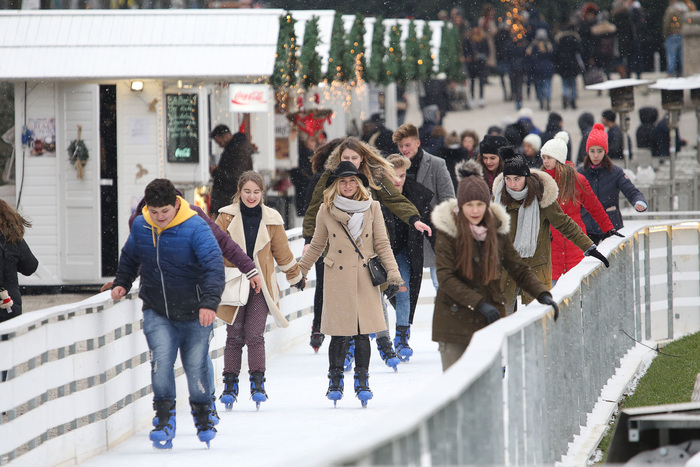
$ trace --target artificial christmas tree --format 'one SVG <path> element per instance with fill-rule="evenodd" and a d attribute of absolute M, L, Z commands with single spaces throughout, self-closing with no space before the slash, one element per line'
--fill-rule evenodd
<path fill-rule="evenodd" d="M 270 78 L 270 84 L 276 88 L 289 88 L 295 86 L 297 82 L 297 70 L 298 66 L 296 38 L 294 28 L 295 21 L 292 17 L 291 13 L 288 12 L 280 17 L 280 25 L 278 38 L 276 58 L 273 72 Z"/>
<path fill-rule="evenodd" d="M 387 59 L 386 64 L 388 80 L 391 82 L 403 83 L 405 78 L 404 73 L 403 53 L 401 45 L 401 26 L 397 23 L 389 30 L 389 47 L 387 53 Z"/>
<path fill-rule="evenodd" d="M 418 45 L 419 49 L 418 56 L 418 80 L 429 80 L 433 78 L 434 72 L 434 57 L 431 46 L 432 34 L 432 30 L 427 22 L 424 25 L 421 38 Z"/>
<path fill-rule="evenodd" d="M 414 81 L 418 79 L 418 71 L 419 67 L 418 63 L 419 57 L 419 42 L 417 36 L 415 23 L 412 19 L 409 24 L 408 32 L 408 36 L 405 43 L 404 70 L 404 79 L 407 81 Z"/>
<path fill-rule="evenodd" d="M 299 59 L 299 74 L 303 85 L 307 88 L 314 86 L 323 80 L 321 68 L 322 60 L 316 49 L 319 44 L 319 17 L 313 16 L 305 25 L 304 39 Z"/>
<path fill-rule="evenodd" d="M 385 28 L 383 24 L 383 18 L 379 16 L 375 20 L 372 39 L 371 52 L 367 74 L 368 80 L 376 84 L 383 84 L 387 82 L 385 59 L 387 50 L 384 44 Z"/>
<path fill-rule="evenodd" d="M 329 81 L 347 81 L 350 76 L 350 70 L 347 69 L 347 62 L 345 56 L 347 52 L 347 46 L 345 38 L 345 31 L 343 25 L 342 16 L 338 13 L 336 13 L 331 35 L 331 41 L 330 46 L 328 67 L 326 76 Z"/>
<path fill-rule="evenodd" d="M 461 51 L 461 43 L 457 29 L 445 23 L 442 30 L 442 38 L 439 55 L 439 71 L 445 73 L 448 80 L 456 82 L 464 82 L 465 76 L 462 70 Z"/>
<path fill-rule="evenodd" d="M 349 33 L 347 42 L 348 48 L 346 55 L 346 67 L 350 72 L 349 79 L 353 79 L 357 81 L 364 79 L 364 75 L 366 71 L 365 49 L 364 38 L 365 32 L 364 19 L 363 15 L 359 14 L 355 18 L 353 24 Z"/>

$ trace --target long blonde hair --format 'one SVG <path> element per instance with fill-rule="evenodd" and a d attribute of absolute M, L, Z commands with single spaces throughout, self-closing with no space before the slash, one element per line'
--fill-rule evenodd
<path fill-rule="evenodd" d="M 23 239 L 25 228 L 31 227 L 31 222 L 25 219 L 6 202 L 0 198 L 0 232 L 4 237 L 5 242 L 12 243 L 20 242 Z"/>
<path fill-rule="evenodd" d="M 337 196 L 340 196 L 339 185 L 340 178 L 336 178 L 329 187 L 324 190 L 323 197 L 324 206 L 329 209 Z M 365 201 L 371 199 L 371 196 L 368 189 L 363 184 L 361 180 L 356 176 L 351 176 L 357 183 L 358 189 L 353 196 L 352 199 L 358 201 Z"/>
<path fill-rule="evenodd" d="M 263 204 L 264 199 L 265 187 L 265 183 L 262 175 L 257 172 L 253 171 L 245 171 L 240 175 L 237 185 L 237 191 L 232 199 L 232 204 L 238 204 L 240 201 L 241 192 L 242 188 L 247 182 L 251 181 L 258 185 L 263 195 L 261 198 L 260 204 Z"/>
<path fill-rule="evenodd" d="M 362 157 L 362 161 L 358 170 L 364 174 L 368 178 L 370 186 L 375 189 L 381 189 L 381 178 L 375 181 L 375 176 L 379 177 L 385 173 L 390 179 L 394 179 L 396 175 L 392 165 L 371 146 L 353 137 L 348 137 L 335 149 L 329 159 L 339 162 L 342 154 L 345 149 L 349 149 L 356 152 Z"/>

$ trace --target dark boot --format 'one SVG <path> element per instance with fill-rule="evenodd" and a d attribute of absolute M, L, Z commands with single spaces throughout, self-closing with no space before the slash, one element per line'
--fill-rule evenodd
<path fill-rule="evenodd" d="M 408 343 L 410 336 L 410 326 L 397 326 L 396 331 L 396 335 L 394 341 L 394 343 L 398 357 L 403 361 L 408 361 L 413 354 L 413 351 L 410 347 Z"/>
<path fill-rule="evenodd" d="M 206 443 L 207 447 L 209 447 L 209 443 L 216 435 L 216 430 L 210 417 L 210 404 L 202 404 L 190 403 L 191 409 L 198 437 L 200 441 Z"/>
<path fill-rule="evenodd" d="M 354 383 L 354 387 L 356 395 L 362 404 L 363 408 L 367 406 L 367 401 L 372 399 L 373 395 L 368 385 L 368 381 L 369 377 L 367 368 L 357 367 L 355 368 Z"/>
<path fill-rule="evenodd" d="M 377 339 L 377 347 L 381 357 L 385 364 L 396 371 L 398 365 L 401 361 L 401 359 L 397 357 L 389 337 L 385 336 Z"/>
<path fill-rule="evenodd" d="M 226 409 L 231 411 L 233 403 L 237 401 L 237 397 L 239 392 L 239 382 L 238 375 L 233 373 L 224 373 L 224 383 L 225 387 L 220 397 L 221 403 L 223 403 Z"/>
<path fill-rule="evenodd" d="M 261 402 L 265 402 L 268 398 L 265 391 L 264 382 L 265 384 L 264 372 L 253 372 L 250 377 L 251 389 L 251 397 L 256 403 L 256 409 L 259 409 Z"/>
<path fill-rule="evenodd" d="M 150 433 L 149 438 L 153 443 L 153 447 L 159 449 L 172 449 L 172 441 L 176 432 L 176 420 L 175 401 L 170 401 L 164 400 L 162 401 L 154 401 L 153 406 L 156 413 L 154 420 L 155 427 Z"/>
<path fill-rule="evenodd" d="M 569 100 L 568 98 L 563 98 L 563 109 L 567 109 L 568 108 Z"/>
<path fill-rule="evenodd" d="M 344 374 L 342 368 L 331 368 L 328 374 L 329 382 L 329 386 L 326 395 L 328 399 L 333 401 L 335 406 L 338 400 L 342 399 L 344 387 Z"/>
<path fill-rule="evenodd" d="M 323 342 L 325 337 L 320 331 L 320 329 L 316 329 L 312 327 L 311 335 L 310 340 L 310 345 L 314 350 L 317 353 Z"/>

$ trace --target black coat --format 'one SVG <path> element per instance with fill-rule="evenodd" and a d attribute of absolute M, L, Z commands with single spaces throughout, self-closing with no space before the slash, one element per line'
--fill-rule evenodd
<path fill-rule="evenodd" d="M 218 166 L 213 173 L 213 184 L 211 196 L 210 213 L 218 213 L 219 209 L 230 204 L 237 190 L 237 184 L 241 174 L 246 171 L 253 170 L 252 154 L 254 153 L 254 148 L 244 133 L 236 133 L 225 147 L 220 158 Z"/>
<path fill-rule="evenodd" d="M 435 155 L 445 160 L 447 168 L 453 184 L 455 193 L 457 192 L 458 179 L 456 178 L 455 165 L 461 162 L 469 159 L 469 152 L 461 145 L 456 148 L 452 148 L 445 146 L 439 148 Z"/>
<path fill-rule="evenodd" d="M 564 78 L 572 78 L 578 76 L 582 71 L 576 56 L 581 53 L 581 38 L 575 31 L 566 31 L 556 35 L 555 62 L 555 69 L 558 74 Z"/>
<path fill-rule="evenodd" d="M 3 234 L 0 232 L 0 287 L 5 288 L 14 302 L 12 307 L 8 310 L 0 310 L 0 322 L 8 320 L 22 314 L 22 303 L 17 274 L 20 273 L 26 276 L 33 274 L 38 267 L 38 261 L 24 240 L 16 243 L 6 243 Z"/>
<path fill-rule="evenodd" d="M 411 267 L 411 273 L 409 282 L 410 300 L 410 311 L 409 322 L 412 323 L 417 303 L 421 285 L 423 272 L 423 234 L 411 226 L 409 226 L 408 235 L 408 256 Z M 421 221 L 430 225 L 431 221 L 430 217 L 431 209 L 430 203 L 434 195 L 429 189 L 412 179 L 406 179 L 403 192 L 403 196 L 413 203 L 418 210 L 421 216 Z M 402 221 L 393 214 L 386 206 L 382 206 L 382 210 L 387 226 L 387 232 L 390 238 L 394 238 L 395 234 L 395 225 Z M 433 246 L 436 231 L 433 228 L 433 234 L 430 238 Z M 396 298 L 391 299 L 392 306 L 396 307 Z"/>

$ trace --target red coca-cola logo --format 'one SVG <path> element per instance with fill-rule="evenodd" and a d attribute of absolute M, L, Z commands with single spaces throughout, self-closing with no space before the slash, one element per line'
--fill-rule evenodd
<path fill-rule="evenodd" d="M 231 102 L 238 105 L 245 105 L 253 103 L 266 103 L 265 97 L 263 91 L 250 91 L 252 92 L 237 91 L 232 98 Z"/>

